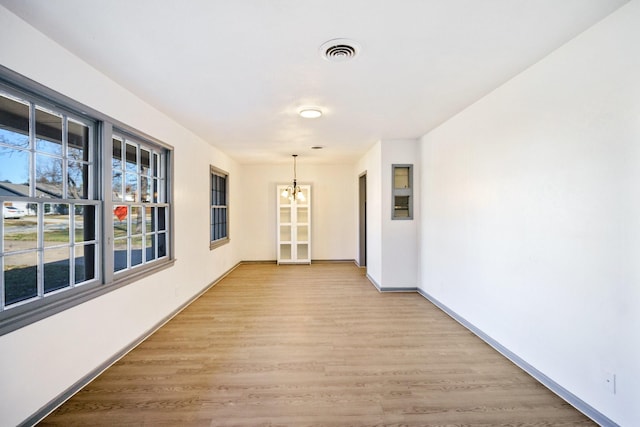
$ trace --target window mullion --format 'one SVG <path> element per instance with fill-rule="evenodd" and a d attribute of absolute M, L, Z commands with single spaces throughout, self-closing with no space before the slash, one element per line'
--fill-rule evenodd
<path fill-rule="evenodd" d="M 68 116 L 63 114 L 62 117 L 62 182 L 63 186 L 62 191 L 62 199 L 69 199 L 68 186 L 68 122 Z"/>
<path fill-rule="evenodd" d="M 69 203 L 69 259 L 70 265 L 69 280 L 69 284 L 71 288 L 75 287 L 76 282 L 75 279 L 75 211 L 76 207 L 74 203 Z M 85 260 L 86 263 L 86 257 Z"/>
<path fill-rule="evenodd" d="M 44 225 L 44 203 L 37 203 L 37 242 L 36 246 L 37 258 L 37 274 L 36 278 L 37 288 L 37 297 L 44 297 Z"/>
<path fill-rule="evenodd" d="M 35 154 L 36 124 L 35 105 L 32 101 L 29 104 L 29 116 L 30 114 L 29 123 L 29 197 L 36 197 L 36 165 L 35 161 L 36 157 Z"/>
<path fill-rule="evenodd" d="M 103 204 L 102 217 L 102 251 L 103 267 L 102 271 L 103 283 L 109 283 L 113 282 L 114 270 L 114 245 L 113 238 L 114 234 L 113 221 L 114 204 L 112 191 L 113 163 L 112 159 L 113 155 L 113 129 L 111 123 L 103 122 L 100 128 L 100 139 L 102 143 L 100 146 L 102 149 L 100 158 L 102 158 L 101 183 Z"/>
<path fill-rule="evenodd" d="M 142 191 L 141 168 L 141 151 L 140 144 L 136 143 L 136 171 L 135 169 L 137 188 L 136 196 L 133 201 L 137 203 L 142 203 Z"/>
<path fill-rule="evenodd" d="M 168 177 L 166 167 L 167 167 L 166 154 L 162 153 L 159 153 L 160 166 L 159 181 L 160 193 L 160 197 L 159 201 L 163 203 L 167 203 L 168 201 L 166 192 L 167 190 L 166 186 L 167 184 L 166 178 Z"/>
<path fill-rule="evenodd" d="M 87 198 L 90 200 L 94 200 L 99 197 L 99 193 L 96 187 L 98 183 L 97 176 L 100 176 L 98 169 L 100 165 L 96 158 L 96 144 L 100 144 L 97 146 L 104 146 L 105 144 L 98 140 L 95 134 L 96 130 L 94 126 L 88 127 L 88 141 L 90 141 L 87 148 L 88 152 L 87 157 L 88 165 L 87 182 L 85 183 L 87 194 Z M 104 194 L 110 194 L 109 192 Z M 106 158 L 101 157 L 102 159 Z"/>

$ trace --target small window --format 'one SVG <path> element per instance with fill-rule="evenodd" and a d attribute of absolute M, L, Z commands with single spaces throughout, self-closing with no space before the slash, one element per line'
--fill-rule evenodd
<path fill-rule="evenodd" d="M 212 166 L 210 168 L 210 203 L 210 250 L 228 242 L 229 241 L 228 218 L 228 173 Z"/>
<path fill-rule="evenodd" d="M 413 165 L 394 165 L 392 167 L 392 220 L 409 220 L 413 219 Z"/>

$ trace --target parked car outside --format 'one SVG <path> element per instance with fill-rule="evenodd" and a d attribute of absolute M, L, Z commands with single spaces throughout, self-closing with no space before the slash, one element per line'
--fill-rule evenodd
<path fill-rule="evenodd" d="M 25 212 L 21 209 L 19 209 L 13 206 L 3 206 L 3 217 L 6 219 L 18 219 L 22 218 L 25 214 Z"/>

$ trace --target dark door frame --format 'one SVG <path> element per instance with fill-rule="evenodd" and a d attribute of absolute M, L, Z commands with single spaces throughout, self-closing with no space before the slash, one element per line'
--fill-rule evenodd
<path fill-rule="evenodd" d="M 359 247 L 359 255 L 358 264 L 361 268 L 367 266 L 366 259 L 367 246 L 366 237 L 367 232 L 366 215 L 366 195 L 367 191 L 366 180 L 366 171 L 359 175 Z"/>

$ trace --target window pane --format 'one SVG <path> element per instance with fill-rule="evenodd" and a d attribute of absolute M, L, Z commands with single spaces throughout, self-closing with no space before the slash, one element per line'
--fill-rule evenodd
<path fill-rule="evenodd" d="M 158 185 L 158 201 L 159 203 L 163 203 L 167 201 L 166 194 L 165 181 L 164 179 L 160 179 Z"/>
<path fill-rule="evenodd" d="M 135 236 L 131 238 L 131 266 L 138 265 L 142 263 L 143 240 L 141 236 Z"/>
<path fill-rule="evenodd" d="M 227 211 L 226 207 L 222 207 L 224 208 L 220 208 L 220 217 L 219 219 L 220 223 L 225 224 L 226 224 L 227 220 Z"/>
<path fill-rule="evenodd" d="M 409 167 L 394 167 L 394 189 L 404 189 L 409 188 Z"/>
<path fill-rule="evenodd" d="M 137 184 L 138 175 L 134 173 L 126 173 L 125 194 L 125 201 L 134 202 L 140 201 L 137 199 L 138 189 L 138 182 Z"/>
<path fill-rule="evenodd" d="M 166 208 L 162 207 L 158 207 L 158 230 L 162 231 L 166 230 Z"/>
<path fill-rule="evenodd" d="M 218 208 L 212 208 L 211 229 L 211 240 L 213 241 L 217 240 L 218 236 L 217 235 L 216 225 L 218 222 Z"/>
<path fill-rule="evenodd" d="M 226 205 L 226 178 L 222 177 L 219 177 L 219 187 L 218 189 L 219 193 L 219 197 L 218 204 L 221 205 Z"/>
<path fill-rule="evenodd" d="M 63 244 L 69 244 L 69 231 L 70 227 L 69 206 L 68 204 L 45 204 L 44 206 L 45 212 L 50 212 L 44 219 L 44 246 L 46 247 L 55 246 Z"/>
<path fill-rule="evenodd" d="M 155 224 L 155 208 L 151 207 L 149 207 L 145 209 L 146 215 L 146 233 L 150 233 L 156 230 L 154 228 Z"/>
<path fill-rule="evenodd" d="M 60 156 L 62 155 L 62 116 L 40 109 L 42 108 L 36 107 L 36 149 L 39 151 Z"/>
<path fill-rule="evenodd" d="M 154 178 L 153 181 L 153 200 L 151 200 L 155 203 L 159 202 L 159 180 Z"/>
<path fill-rule="evenodd" d="M 113 169 L 122 170 L 122 147 L 123 141 L 118 138 L 112 138 L 112 165 Z"/>
<path fill-rule="evenodd" d="M 159 157 L 158 155 L 154 153 L 153 155 L 152 168 L 152 176 L 155 177 L 159 177 Z"/>
<path fill-rule="evenodd" d="M 64 247 L 62 248 L 57 248 L 44 251 L 44 292 L 46 293 L 69 286 L 70 278 L 70 268 L 69 247 Z"/>
<path fill-rule="evenodd" d="M 113 242 L 113 271 L 118 271 L 123 270 L 127 268 L 127 239 L 115 239 Z"/>
<path fill-rule="evenodd" d="M 92 245 L 81 245 L 75 247 L 75 284 L 95 278 L 95 245 L 91 244 Z"/>
<path fill-rule="evenodd" d="M 28 250 L 35 250 L 37 247 L 37 216 L 26 216 L 26 210 L 20 207 L 19 202 L 6 202 L 3 207 L 3 227 L 4 231 L 3 235 L 4 251 L 9 252 Z M 4 216 L 10 216 L 13 218 L 4 218 Z"/>
<path fill-rule="evenodd" d="M 17 195 L 27 197 L 29 196 L 29 152 L 0 146 L 0 188 L 3 188 Z"/>
<path fill-rule="evenodd" d="M 138 206 L 132 206 L 131 209 L 131 235 L 138 234 L 142 234 L 142 225 L 143 219 L 142 208 Z"/>
<path fill-rule="evenodd" d="M 153 260 L 156 258 L 155 253 L 155 235 L 151 235 L 146 237 L 146 241 L 145 245 L 146 249 L 146 260 L 149 261 Z"/>
<path fill-rule="evenodd" d="M 29 104 L 0 95 L 0 144 L 5 144 L 16 147 L 27 149 L 29 148 Z"/>
<path fill-rule="evenodd" d="M 145 176 L 141 176 L 141 201 L 145 203 L 147 203 L 151 202 L 151 179 Z"/>
<path fill-rule="evenodd" d="M 68 155 L 69 159 L 77 161 L 89 161 L 89 127 L 81 123 L 68 119 Z"/>
<path fill-rule="evenodd" d="M 68 198 L 77 199 L 88 199 L 88 189 L 85 184 L 88 178 L 88 165 L 83 163 L 73 162 L 69 162 L 68 167 Z"/>
<path fill-rule="evenodd" d="M 219 205 L 223 204 L 222 201 L 222 196 L 221 179 L 219 176 L 215 176 L 214 179 L 215 183 L 214 192 L 214 205 Z"/>
<path fill-rule="evenodd" d="M 96 207 L 93 205 L 75 205 L 75 212 L 74 222 L 75 234 L 75 242 L 77 243 L 81 242 L 92 241 L 96 239 L 95 227 L 96 223 Z"/>
<path fill-rule="evenodd" d="M 37 254 L 35 251 L 26 253 L 9 256 L 4 256 L 5 303 L 7 305 L 12 304 L 37 296 Z"/>
<path fill-rule="evenodd" d="M 119 171 L 114 170 L 112 178 L 112 201 L 124 201 L 123 184 L 123 173 Z"/>
<path fill-rule="evenodd" d="M 137 147 L 126 142 L 126 171 L 128 172 L 137 173 L 138 169 L 137 151 Z"/>
<path fill-rule="evenodd" d="M 143 175 L 151 176 L 151 153 L 147 150 L 141 148 L 140 151 L 140 174 Z"/>
<path fill-rule="evenodd" d="M 62 159 L 39 154 L 36 156 L 36 185 L 37 195 L 43 197 L 58 198 L 62 198 L 63 184 Z"/>
<path fill-rule="evenodd" d="M 123 193 L 123 188 L 122 157 L 122 141 L 116 138 L 112 139 L 113 144 L 112 163 L 112 201 L 122 201 L 124 196 Z"/>
<path fill-rule="evenodd" d="M 166 240 L 166 234 L 164 233 L 160 233 L 157 235 L 158 241 L 158 259 L 167 255 Z"/>
<path fill-rule="evenodd" d="M 116 206 L 114 209 L 113 223 L 114 233 L 114 238 L 122 237 L 126 237 L 128 234 L 128 225 L 127 221 L 128 213 L 128 206 Z"/>
<path fill-rule="evenodd" d="M 409 217 L 409 196 L 395 196 L 394 201 L 394 217 Z"/>
<path fill-rule="evenodd" d="M 127 268 L 127 244 L 128 238 L 122 238 L 120 239 L 114 239 L 114 271 L 119 271 Z"/>

